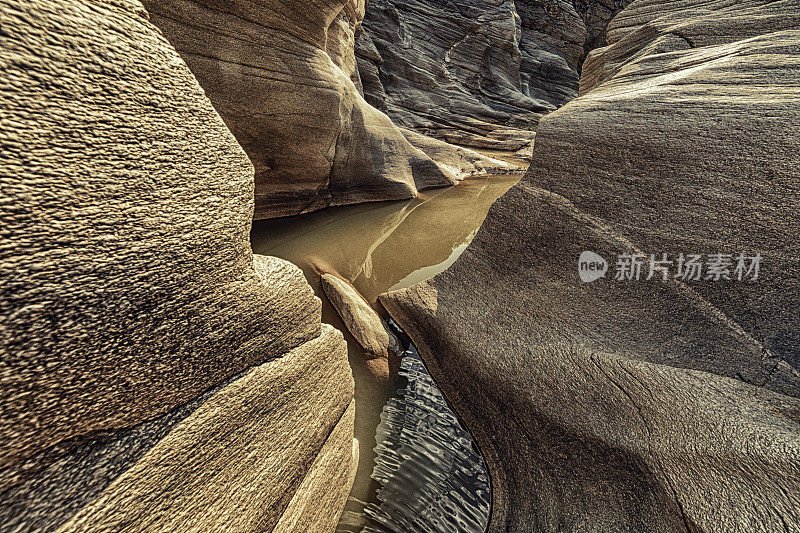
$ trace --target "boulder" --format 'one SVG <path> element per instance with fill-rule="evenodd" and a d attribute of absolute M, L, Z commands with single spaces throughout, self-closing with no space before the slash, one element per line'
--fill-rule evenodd
<path fill-rule="evenodd" d="M 379 299 L 415 342 L 436 380 L 475 435 L 492 473 L 493 501 L 490 531 L 771 531 L 800 529 L 800 346 L 798 222 L 797 140 L 800 129 L 799 3 L 756 0 L 703 2 L 635 0 L 610 23 L 608 47 L 591 52 L 583 68 L 580 97 L 540 121 L 529 174 L 494 205 L 476 238 L 453 267 L 429 281 Z M 637 281 L 615 280 L 615 259 L 622 254 L 664 254 L 761 254 L 762 268 L 758 279 L 684 281 L 658 276 Z M 588 284 L 579 279 L 578 257 L 588 250 L 610 261 L 608 275 Z"/>
<path fill-rule="evenodd" d="M 335 275 L 328 273 L 323 273 L 320 278 L 321 285 L 326 296 L 334 307 L 349 331 L 368 356 L 387 359 L 399 348 L 398 340 L 390 330 L 386 327 L 378 314 L 350 283 Z"/>
<path fill-rule="evenodd" d="M 253 256 L 249 241 L 253 204 L 253 167 L 176 51 L 151 23 L 139 1 L 2 0 L 1 99 L 0 216 L 0 381 L 0 528 L 86 530 L 146 522 L 148 530 L 170 530 L 190 522 L 205 530 L 246 530 L 277 523 L 285 513 L 306 513 L 296 491 L 308 479 L 330 496 L 310 516 L 324 524 L 334 522 L 347 494 L 352 457 L 352 382 L 343 337 L 320 323 L 320 304 L 298 268 L 278 259 Z M 338 456 L 339 469 L 329 468 L 332 456 Z"/>

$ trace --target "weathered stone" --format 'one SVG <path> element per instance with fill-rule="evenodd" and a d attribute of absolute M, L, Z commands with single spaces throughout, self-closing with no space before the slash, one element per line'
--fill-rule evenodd
<path fill-rule="evenodd" d="M 146 522 L 148 530 L 169 530 L 196 520 L 201 529 L 252 530 L 253 523 L 276 524 L 320 451 L 350 458 L 353 445 L 337 435 L 338 452 L 328 434 L 352 432 L 352 419 L 342 416 L 354 395 L 342 337 L 320 324 L 320 304 L 298 268 L 274 258 L 253 257 L 249 241 L 253 201 L 253 167 L 176 51 L 151 23 L 139 1 L 0 0 L 0 66 L 0 145 L 0 381 L 3 393 L 0 397 L 0 528 L 52 529 L 71 520 L 75 529 Z M 332 496 L 312 515 L 329 522 L 348 490 L 346 474 L 312 474 Z"/>
<path fill-rule="evenodd" d="M 345 280 L 333 274 L 323 273 L 320 278 L 321 285 L 326 296 L 334 307 L 351 334 L 368 355 L 388 359 L 390 354 L 399 347 L 397 339 L 386 327 L 377 313 L 352 285 Z"/>
<path fill-rule="evenodd" d="M 583 67 L 582 96 L 540 121 L 529 175 L 495 204 L 473 243 L 451 269 L 430 281 L 380 298 L 384 305 L 413 338 L 437 381 L 478 439 L 493 475 L 492 531 L 774 531 L 800 528 L 800 347 L 798 221 L 797 140 L 800 136 L 800 63 L 798 49 L 800 3 L 751 0 L 706 2 L 637 0 L 610 23 L 608 48 L 592 52 Z M 763 260 L 760 278 L 744 282 L 615 281 L 609 277 L 585 284 L 578 279 L 577 257 L 587 249 L 611 260 L 620 253 L 761 253 Z"/>
<path fill-rule="evenodd" d="M 410 143 L 422 151 L 437 163 L 438 167 L 449 177 L 454 181 L 459 181 L 465 178 L 488 174 L 501 174 L 513 172 L 523 173 L 527 169 L 527 164 L 523 165 L 505 161 L 487 156 L 467 148 L 455 146 L 442 141 L 405 128 L 401 128 L 402 133 Z"/>
<path fill-rule="evenodd" d="M 110 485 L 102 494 L 61 527 L 59 531 L 119 530 L 134 522 L 139 530 L 154 531 L 197 530 L 210 531 L 241 531 L 272 530 L 286 511 L 289 521 L 299 513 L 322 518 L 321 525 L 334 523 L 343 507 L 352 465 L 353 382 L 341 333 L 327 325 L 322 335 L 279 358 L 254 368 L 207 400 Z M 308 501 L 309 494 L 330 492 L 326 499 Z M 339 468 L 330 468 L 332 457 L 336 458 Z"/>
<path fill-rule="evenodd" d="M 364 22 L 364 31 L 358 38 L 356 51 L 363 88 L 367 101 L 387 113 L 397 124 L 458 144 L 488 148 L 517 150 L 530 143 L 534 128 L 543 114 L 556 108 L 576 96 L 578 84 L 576 69 L 583 50 L 585 31 L 582 20 L 569 2 L 557 0 L 550 2 L 523 2 L 511 0 L 458 0 L 454 2 L 370 0 Z"/>
<path fill-rule="evenodd" d="M 364 15 L 364 2 L 352 0 L 317 0 L 312 2 L 256 1 L 144 0 L 152 18 L 185 59 L 225 121 L 256 166 L 255 218 L 265 218 L 300 213 L 328 206 L 381 200 L 413 198 L 421 188 L 448 186 L 454 182 L 428 156 L 413 147 L 388 117 L 367 104 L 357 89 L 358 75 L 355 65 L 354 35 Z"/>
<path fill-rule="evenodd" d="M 630 4 L 632 0 L 572 0 L 573 5 L 578 13 L 583 18 L 587 33 L 584 45 L 584 53 L 581 58 L 581 65 L 588 54 L 593 50 L 607 45 L 606 36 L 606 29 L 612 18 Z"/>
<path fill-rule="evenodd" d="M 347 494 L 341 491 L 330 491 L 331 479 L 339 480 L 334 486 L 349 487 L 353 485 L 359 461 L 358 441 L 353 438 L 353 427 L 355 412 L 355 403 L 351 403 L 350 407 L 329 438 L 312 465 L 301 486 L 296 490 L 295 495 L 273 531 L 284 532 L 330 533 L 335 530 L 342 510 L 346 502 Z M 351 444 L 351 451 L 347 455 L 347 444 Z"/>

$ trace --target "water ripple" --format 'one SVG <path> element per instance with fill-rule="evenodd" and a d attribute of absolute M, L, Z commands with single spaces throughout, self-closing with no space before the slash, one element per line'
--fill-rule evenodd
<path fill-rule="evenodd" d="M 371 477 L 380 485 L 377 497 L 379 503 L 371 503 L 364 509 L 371 522 L 361 532 L 366 533 L 483 533 L 488 523 L 490 504 L 490 484 L 486 465 L 471 436 L 451 409 L 422 362 L 414 346 L 410 345 L 404 354 L 399 375 L 407 382 L 385 405 L 377 432 L 376 463 Z"/>

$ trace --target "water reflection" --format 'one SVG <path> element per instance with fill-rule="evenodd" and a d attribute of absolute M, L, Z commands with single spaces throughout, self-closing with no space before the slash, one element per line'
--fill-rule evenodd
<path fill-rule="evenodd" d="M 411 285 L 446 269 L 471 241 L 493 202 L 520 179 L 520 175 L 502 175 L 469 179 L 454 187 L 425 193 L 416 199 L 400 202 L 388 202 L 331 208 L 303 215 L 254 223 L 252 238 L 254 252 L 284 258 L 301 267 L 315 287 L 317 283 L 316 269 L 323 268 L 335 272 L 352 283 L 370 302 L 374 302 L 378 295 L 392 288 Z"/>
<path fill-rule="evenodd" d="M 304 215 L 254 223 L 251 239 L 254 252 L 283 258 L 299 266 L 323 303 L 323 320 L 343 331 L 348 342 L 349 358 L 355 381 L 356 422 L 355 435 L 359 442 L 359 464 L 355 482 L 337 532 L 358 532 L 367 524 L 364 508 L 379 506 L 378 493 L 382 486 L 371 477 L 376 461 L 376 429 L 381 423 L 382 408 L 396 393 L 395 384 L 377 382 L 366 365 L 366 358 L 320 291 L 318 275 L 320 269 L 335 272 L 352 283 L 373 304 L 378 295 L 388 290 L 406 287 L 433 276 L 449 267 L 469 244 L 486 216 L 491 204 L 519 180 L 522 175 L 500 175 L 473 178 L 451 188 L 427 192 L 413 200 L 331 208 Z"/>

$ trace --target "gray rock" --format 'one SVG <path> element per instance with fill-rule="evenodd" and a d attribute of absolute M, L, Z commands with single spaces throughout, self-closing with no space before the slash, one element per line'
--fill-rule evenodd
<path fill-rule="evenodd" d="M 495 204 L 473 243 L 451 269 L 430 281 L 379 299 L 413 338 L 435 378 L 478 439 L 493 477 L 492 531 L 788 531 L 800 528 L 800 338 L 798 250 L 798 162 L 800 67 L 797 56 L 800 3 L 757 0 L 703 2 L 638 0 L 616 17 L 608 28 L 609 47 L 592 52 L 583 67 L 582 96 L 540 121 L 529 175 Z M 577 258 L 586 249 L 612 260 L 619 253 L 762 253 L 761 277 L 745 282 L 616 281 L 607 277 L 588 284 L 578 279 Z"/>
<path fill-rule="evenodd" d="M 584 52 L 580 62 L 582 64 L 586 56 L 593 50 L 607 45 L 606 34 L 606 29 L 612 18 L 630 4 L 632 0 L 572 0 L 573 5 L 582 18 L 584 22 L 587 32 L 586 38 L 584 44 Z"/>
<path fill-rule="evenodd" d="M 315 517 L 320 528 L 335 522 L 347 495 L 352 456 L 352 380 L 342 336 L 320 323 L 320 304 L 298 268 L 278 259 L 253 256 L 249 241 L 253 201 L 253 167 L 176 51 L 151 23 L 139 1 L 0 0 L 3 25 L 0 50 L 0 144 L 0 363 L 0 529 L 121 529 L 135 523 L 150 531 L 182 529 L 250 531 L 278 523 L 284 514 Z M 295 493 L 309 475 L 327 496 L 312 513 Z M 318 467 L 336 456 L 340 469 Z"/>
<path fill-rule="evenodd" d="M 453 2 L 371 0 L 356 47 L 360 75 L 366 100 L 386 113 L 399 125 L 458 144 L 488 148 L 517 150 L 530 143 L 533 130 L 543 114 L 553 110 L 576 96 L 578 87 L 577 66 L 582 53 L 585 31 L 582 20 L 568 1 L 524 2 L 509 0 L 457 0 Z"/>

